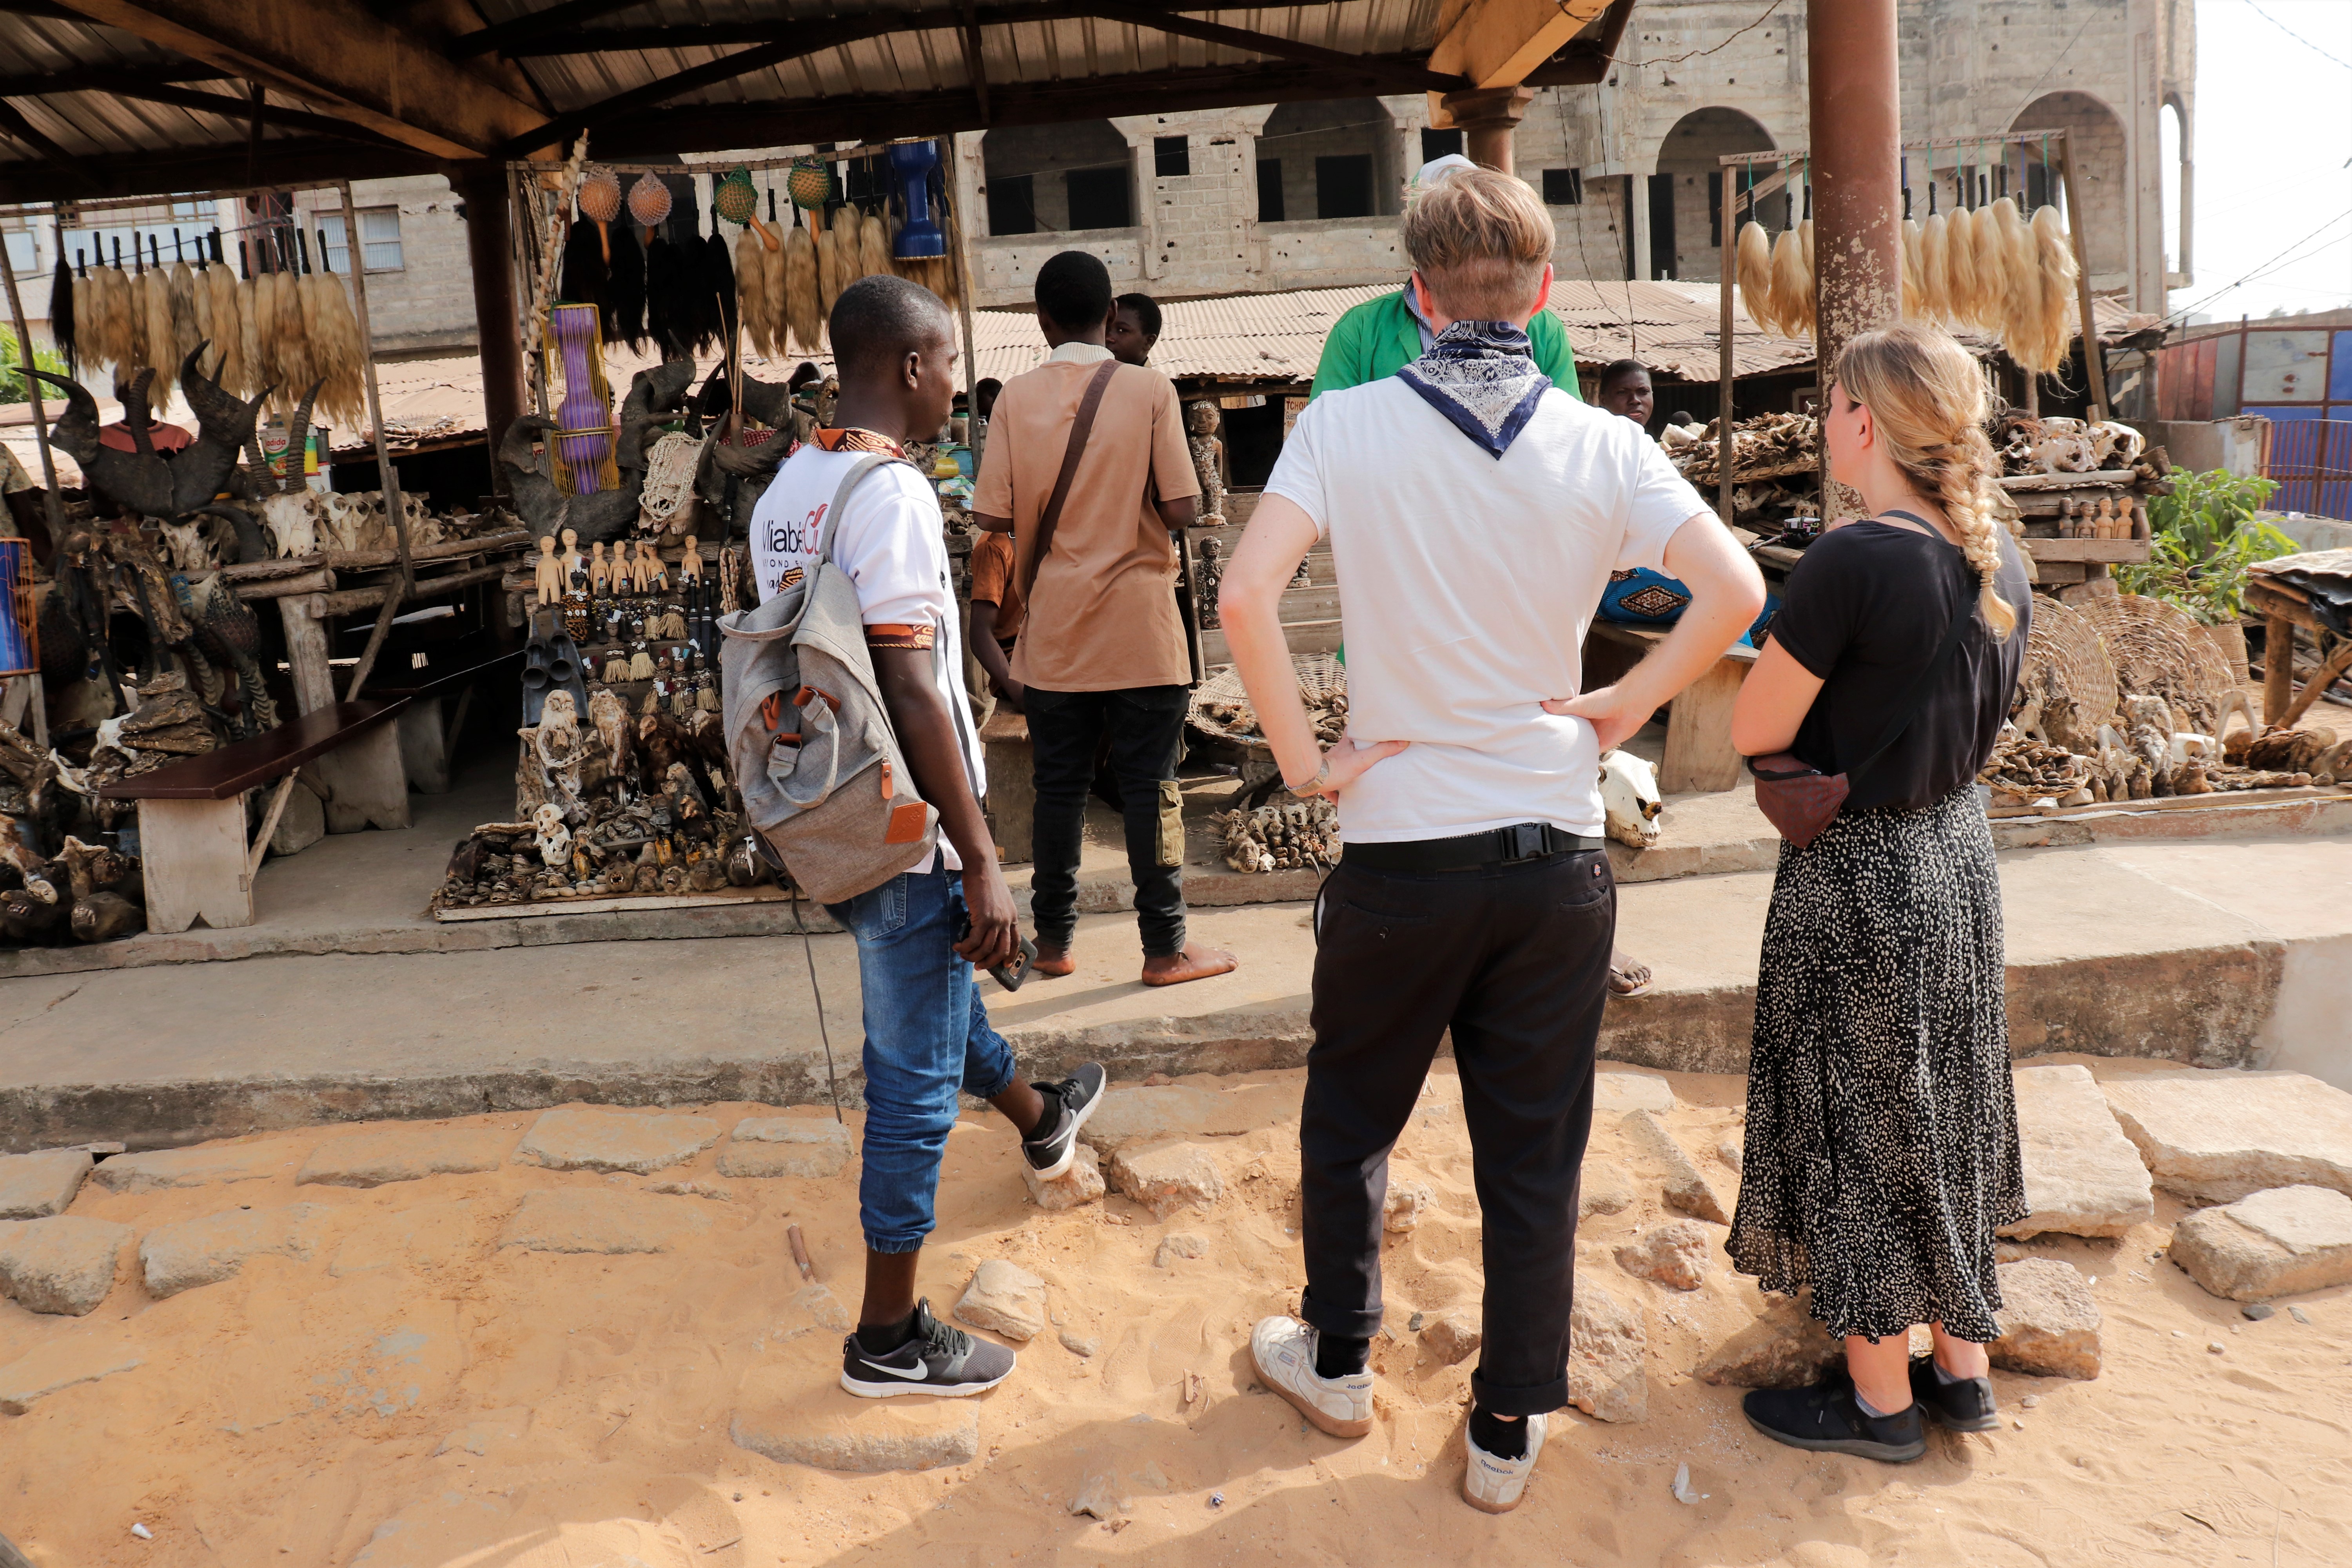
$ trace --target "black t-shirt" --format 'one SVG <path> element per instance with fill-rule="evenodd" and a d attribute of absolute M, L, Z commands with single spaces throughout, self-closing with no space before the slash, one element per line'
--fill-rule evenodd
<path fill-rule="evenodd" d="M 1897 704 L 1938 647 L 1955 613 L 1972 618 L 1904 734 L 1864 774 L 1851 778 L 1845 810 L 1893 805 L 1924 808 L 1976 775 L 1989 758 L 2020 678 L 2031 617 L 2031 590 L 2022 560 L 2004 530 L 1997 586 L 2018 614 L 2013 635 L 1999 644 L 1977 609 L 1980 583 L 1958 549 L 1942 538 L 1866 519 L 1838 527 L 1811 545 L 1789 579 L 1769 636 L 1823 683 L 1790 749 L 1807 765 L 1834 774 L 1868 758 L 1900 715 Z"/>

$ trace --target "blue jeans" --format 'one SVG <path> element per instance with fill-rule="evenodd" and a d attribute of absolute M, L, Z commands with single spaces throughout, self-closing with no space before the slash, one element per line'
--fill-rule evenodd
<path fill-rule="evenodd" d="M 951 946 L 966 911 L 960 872 L 904 872 L 828 910 L 857 942 L 862 997 L 866 1110 L 859 1196 L 861 1224 L 868 1248 L 884 1254 L 915 1251 L 934 1226 L 934 1199 L 950 1128 L 959 1116 L 959 1089 L 986 1100 L 1003 1093 L 1016 1081 L 1016 1066 L 1008 1046 L 991 1026 L 970 964 Z"/>

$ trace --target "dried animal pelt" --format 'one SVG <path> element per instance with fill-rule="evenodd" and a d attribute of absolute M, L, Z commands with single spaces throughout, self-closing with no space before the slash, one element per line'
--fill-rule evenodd
<path fill-rule="evenodd" d="M 844 285 L 840 271 L 835 234 L 832 229 L 818 230 L 814 237 L 817 284 L 822 315 L 827 320 Z"/>
<path fill-rule="evenodd" d="M 1979 209 L 1975 215 L 1974 248 L 1977 285 L 1977 321 L 1985 329 L 2006 337 L 2011 322 L 2007 277 L 2011 256 L 1995 203 Z"/>
<path fill-rule="evenodd" d="M 1785 337 L 1796 337 L 1811 328 L 1811 273 L 1805 261 L 1803 242 L 1797 229 L 1784 230 L 1773 243 L 1770 258 L 1771 329 Z"/>
<path fill-rule="evenodd" d="M 174 367 L 182 363 L 204 338 L 199 322 L 195 297 L 197 274 L 183 261 L 174 263 L 166 277 L 166 289 L 172 317 L 171 361 Z"/>
<path fill-rule="evenodd" d="M 783 315 L 795 348 L 804 354 L 820 353 L 822 331 L 826 316 L 820 279 L 819 257 L 815 240 L 809 228 L 796 226 L 786 235 L 781 254 Z"/>
<path fill-rule="evenodd" d="M 868 214 L 859 226 L 860 244 L 860 277 L 888 273 L 893 270 L 889 231 L 885 220 L 878 216 Z"/>
<path fill-rule="evenodd" d="M 1921 314 L 1932 319 L 1948 319 L 1950 315 L 1948 258 L 1948 230 L 1944 214 L 1931 214 L 1920 226 Z"/>
<path fill-rule="evenodd" d="M 216 379 L 225 390 L 240 396 L 250 396 L 249 368 L 246 356 L 247 336 L 244 326 L 241 293 L 232 271 L 223 265 L 207 269 L 200 280 L 209 297 L 213 352 L 219 365 Z"/>
<path fill-rule="evenodd" d="M 2038 265 L 2036 269 L 2041 305 L 2040 330 L 2029 354 L 2020 354 L 2013 344 L 2011 352 L 2026 368 L 2045 374 L 2057 370 L 2066 358 L 2073 334 L 2072 323 L 2076 305 L 2077 267 L 2070 238 L 2055 207 L 2047 205 L 2035 213 L 2030 226 Z"/>
<path fill-rule="evenodd" d="M 142 332 L 137 348 L 142 367 L 152 366 L 156 374 L 150 392 L 153 405 L 159 408 L 168 398 L 174 384 L 179 357 L 173 353 L 175 337 L 168 275 L 161 270 L 150 270 L 136 279 Z"/>
<path fill-rule="evenodd" d="M 1330 802 L 1320 797 L 1265 805 L 1250 812 L 1236 808 L 1212 818 L 1221 827 L 1226 865 L 1236 871 L 1260 873 L 1294 868 L 1327 868 L 1338 861 L 1342 848 L 1337 813 Z"/>
<path fill-rule="evenodd" d="M 2037 240 L 2012 199 L 2002 196 L 1990 207 L 1999 238 L 2001 261 L 2002 338 L 2012 357 L 2028 365 L 2044 337 L 2042 289 Z"/>
<path fill-rule="evenodd" d="M 1976 253 L 1976 216 L 1969 208 L 1956 207 L 1947 216 L 1947 318 L 1956 325 L 1974 325 L 1979 318 Z"/>
<path fill-rule="evenodd" d="M 1776 318 L 1772 300 L 1771 243 L 1763 227 L 1752 219 L 1742 225 L 1736 240 L 1736 268 L 1743 310 L 1759 329 L 1769 330 Z"/>
<path fill-rule="evenodd" d="M 337 278 L 314 274 L 301 278 L 299 287 L 305 292 L 304 317 L 311 331 L 310 345 L 313 375 L 323 380 L 317 406 L 333 423 L 356 429 L 365 422 L 363 348 L 357 323 L 342 282 Z"/>
<path fill-rule="evenodd" d="M 1901 314 L 1906 319 L 1923 319 L 1930 314 L 1929 299 L 1925 282 L 1920 225 L 1907 217 L 1901 225 L 1901 279 L 1902 289 Z"/>
<path fill-rule="evenodd" d="M 767 289 L 768 273 L 761 258 L 764 247 L 757 232 L 747 226 L 739 236 L 734 247 L 734 273 L 738 293 L 740 317 L 746 340 L 751 351 L 764 357 L 775 357 L 772 325 L 771 306 Z"/>

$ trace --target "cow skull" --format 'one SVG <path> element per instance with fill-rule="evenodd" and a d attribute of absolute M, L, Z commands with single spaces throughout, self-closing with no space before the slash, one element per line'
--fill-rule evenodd
<path fill-rule="evenodd" d="M 1620 750 L 1611 752 L 1601 758 L 1600 778 L 1608 837 L 1634 849 L 1654 847 L 1661 837 L 1663 805 L 1654 765 L 1632 753 Z"/>

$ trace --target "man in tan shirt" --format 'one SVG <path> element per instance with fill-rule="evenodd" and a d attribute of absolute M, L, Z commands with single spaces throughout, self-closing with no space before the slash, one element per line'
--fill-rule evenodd
<path fill-rule="evenodd" d="M 1015 537 L 1016 584 L 1026 591 L 1026 619 L 1011 664 L 1032 734 L 1035 792 L 1033 900 L 1040 975 L 1071 973 L 1083 815 L 1098 745 L 1106 739 L 1118 782 L 1148 984 L 1173 984 L 1233 970 L 1234 955 L 1187 942 L 1181 885 L 1183 835 L 1176 768 L 1189 702 L 1190 661 L 1174 594 L 1178 558 L 1172 533 L 1194 521 L 1198 490 L 1174 386 L 1148 367 L 1117 364 L 1104 343 L 1115 304 L 1108 273 L 1097 257 L 1072 250 L 1051 258 L 1036 274 L 1037 319 L 1052 353 L 1046 363 L 1005 384 L 993 409 L 972 507 L 979 527 Z M 1096 413 L 1050 539 L 1039 524 L 1068 452 L 1078 411 L 1097 376 L 1104 377 Z"/>

